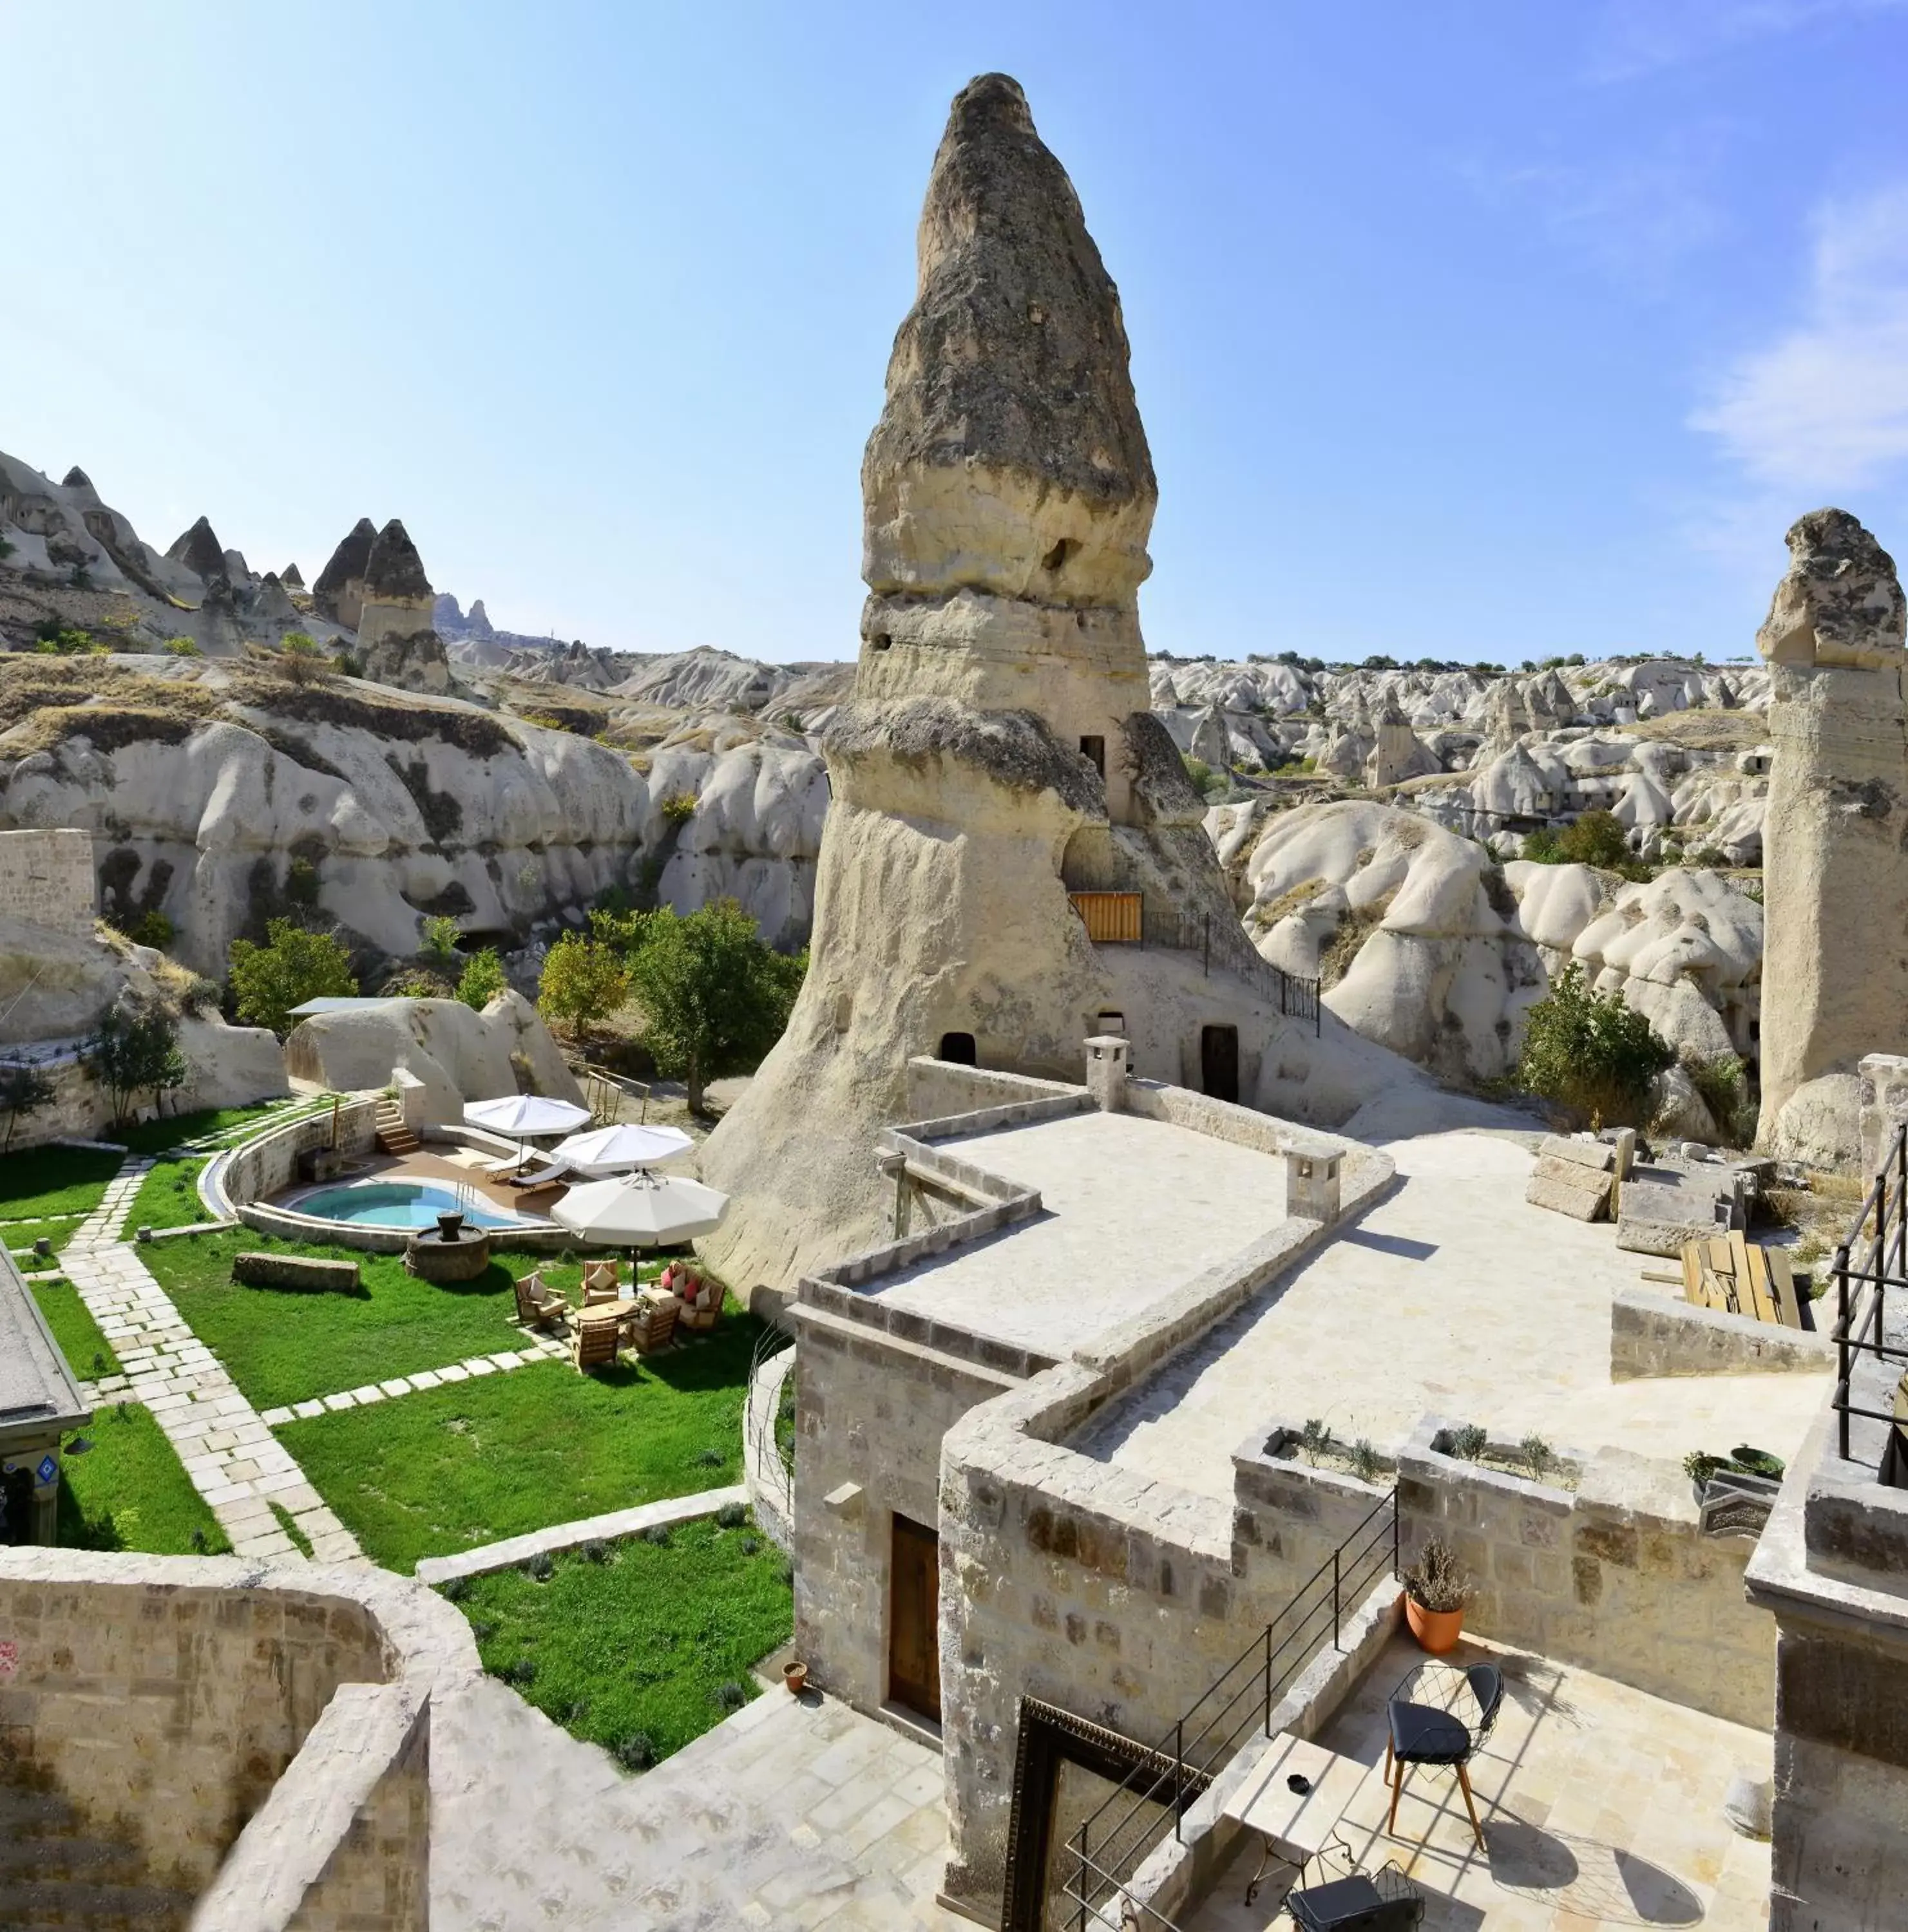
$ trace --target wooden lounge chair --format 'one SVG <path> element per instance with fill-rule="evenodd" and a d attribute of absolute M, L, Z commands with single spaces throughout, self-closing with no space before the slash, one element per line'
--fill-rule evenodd
<path fill-rule="evenodd" d="M 581 1315 L 572 1327 L 572 1360 L 581 1372 L 614 1364 L 620 1345 L 622 1322 L 611 1312 L 593 1318 Z"/>
<path fill-rule="evenodd" d="M 684 1278 L 679 1274 L 675 1287 L 684 1304 L 677 1321 L 684 1328 L 699 1332 L 706 1331 L 715 1327 L 722 1312 L 723 1294 L 721 1285 L 712 1278 Z"/>
<path fill-rule="evenodd" d="M 614 1259 L 586 1261 L 584 1264 L 582 1282 L 583 1303 L 584 1306 L 622 1299 L 622 1288 L 617 1264 Z"/>
<path fill-rule="evenodd" d="M 681 1304 L 675 1296 L 647 1289 L 636 1299 L 634 1310 L 624 1322 L 632 1343 L 639 1354 L 651 1354 L 669 1346 L 672 1342 Z"/>
<path fill-rule="evenodd" d="M 544 1282 L 539 1270 L 533 1270 L 514 1282 L 518 1322 L 525 1328 L 539 1328 L 553 1324 L 568 1315 L 568 1304 L 562 1295 Z"/>

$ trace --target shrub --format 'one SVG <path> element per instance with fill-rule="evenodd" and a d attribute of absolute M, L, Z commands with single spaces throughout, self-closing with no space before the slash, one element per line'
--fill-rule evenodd
<path fill-rule="evenodd" d="M 697 1452 L 692 1460 L 692 1466 L 704 1468 L 720 1468 L 726 1459 L 722 1450 L 713 1447 L 706 1447 Z"/>
<path fill-rule="evenodd" d="M 657 1753 L 654 1742 L 648 1734 L 639 1731 L 629 1733 L 618 1740 L 611 1748 L 611 1754 L 623 1768 L 631 1772 L 640 1772 L 651 1768 L 656 1762 Z"/>
<path fill-rule="evenodd" d="M 1652 1082 L 1675 1060 L 1675 1054 L 1642 1014 L 1629 1007 L 1618 994 L 1599 995 L 1587 986 L 1580 965 L 1573 961 L 1555 981 L 1549 996 L 1530 1008 L 1516 1077 L 1519 1088 L 1578 1115 L 1609 1125 L 1644 1125 L 1650 1112 Z"/>
<path fill-rule="evenodd" d="M 596 1538 L 587 1540 L 581 1546 L 581 1553 L 586 1562 L 597 1565 L 608 1564 L 615 1558 L 612 1545 L 606 1539 Z"/>
<path fill-rule="evenodd" d="M 732 1712 L 740 1709 L 749 1701 L 747 1691 L 741 1683 L 735 1680 L 729 1680 L 717 1686 L 713 1694 L 714 1700 L 721 1709 Z"/>
<path fill-rule="evenodd" d="M 446 1600 L 454 1604 L 461 1603 L 470 1595 L 473 1580 L 467 1576 L 451 1578 L 440 1586 L 440 1594 Z"/>
<path fill-rule="evenodd" d="M 318 904 L 320 887 L 320 877 L 316 865 L 307 857 L 294 856 L 288 866 L 284 889 L 285 898 L 293 904 L 308 911 Z"/>
<path fill-rule="evenodd" d="M 436 968 L 447 970 L 456 961 L 461 933 L 455 918 L 435 914 L 423 919 L 420 931 L 419 956 Z"/>
<path fill-rule="evenodd" d="M 128 936 L 137 944 L 163 952 L 169 950 L 177 936 L 174 923 L 162 910 L 153 910 L 143 914 L 130 929 Z"/>
<path fill-rule="evenodd" d="M 540 1552 L 528 1558 L 522 1566 L 524 1574 L 533 1580 L 540 1582 L 548 1582 L 554 1574 L 555 1567 L 553 1557 L 549 1552 Z"/>
<path fill-rule="evenodd" d="M 1450 1453 L 1461 1460 L 1477 1460 L 1483 1454 L 1488 1443 L 1487 1431 L 1482 1426 L 1474 1424 L 1463 1426 L 1453 1432 Z"/>
<path fill-rule="evenodd" d="M 217 982 L 205 976 L 194 974 L 189 978 L 179 996 L 181 1005 L 186 1012 L 197 1016 L 218 1010 L 221 999 L 221 990 Z"/>
<path fill-rule="evenodd" d="M 1611 812 L 1600 808 L 1589 811 L 1560 831 L 1544 827 L 1525 836 L 1521 855 L 1526 859 L 1546 864 L 1582 863 L 1615 872 L 1631 880 L 1646 880 L 1653 876 L 1652 868 L 1636 860 L 1630 852 L 1622 824 Z"/>
<path fill-rule="evenodd" d="M 497 950 L 486 947 L 472 956 L 466 964 L 456 988 L 456 997 L 475 1010 L 482 1011 L 497 995 L 507 989 L 508 980 Z"/>
<path fill-rule="evenodd" d="M 200 647 L 194 640 L 188 637 L 179 636 L 167 640 L 161 648 L 164 653 L 182 658 L 197 658 L 203 655 Z"/>
<path fill-rule="evenodd" d="M 267 944 L 262 946 L 247 940 L 234 940 L 230 949 L 230 976 L 239 1020 L 245 1024 L 268 1027 L 281 1036 L 291 1028 L 290 1010 L 315 997 L 347 997 L 357 994 L 359 987 L 345 947 L 332 934 L 308 932 L 286 919 L 269 921 Z"/>
<path fill-rule="evenodd" d="M 1408 1594 L 1423 1609 L 1436 1614 L 1462 1610 L 1475 1594 L 1475 1583 L 1442 1539 L 1434 1537 L 1427 1541 L 1417 1560 L 1404 1569 L 1401 1578 Z"/>
<path fill-rule="evenodd" d="M 1300 1437 L 1300 1444 L 1309 1462 L 1315 1466 L 1320 1457 L 1332 1448 L 1333 1442 L 1333 1432 L 1322 1419 L 1312 1418 L 1305 1420 Z"/>
<path fill-rule="evenodd" d="M 1541 1482 L 1555 1460 L 1551 1445 L 1541 1436 L 1534 1432 L 1525 1436 L 1520 1444 L 1520 1450 L 1534 1480 Z"/>
<path fill-rule="evenodd" d="M 1362 1480 L 1368 1483 L 1375 1482 L 1382 1471 L 1384 1462 L 1369 1439 L 1360 1437 L 1354 1443 L 1351 1454 L 1355 1474 Z"/>
<path fill-rule="evenodd" d="M 663 797 L 659 802 L 658 810 L 667 826 L 679 830 L 693 818 L 697 808 L 697 800 L 693 793 L 678 792 Z"/>
<path fill-rule="evenodd" d="M 1203 791 L 1212 782 L 1214 776 L 1211 768 L 1203 760 L 1188 754 L 1182 754 L 1182 761 L 1187 776 L 1196 789 Z"/>
<path fill-rule="evenodd" d="M 1714 1120 L 1724 1143 L 1732 1147 L 1747 1146 L 1753 1139 L 1756 1124 L 1756 1109 L 1750 1097 L 1744 1064 L 1735 1055 L 1724 1055 L 1705 1062 L 1691 1058 L 1684 1060 L 1685 1070 Z"/>
<path fill-rule="evenodd" d="M 719 1528 L 732 1529 L 741 1527 L 747 1520 L 747 1512 L 744 1505 L 738 1502 L 732 1502 L 722 1505 L 717 1514 L 716 1520 Z"/>
<path fill-rule="evenodd" d="M 654 1524 L 639 1532 L 642 1540 L 655 1546 L 668 1547 L 671 1540 L 670 1527 L 666 1524 Z"/>
<path fill-rule="evenodd" d="M 72 656 L 90 654 L 96 650 L 95 641 L 90 633 L 83 629 L 62 626 L 50 620 L 40 627 L 34 650 L 38 655 Z"/>
<path fill-rule="evenodd" d="M 296 632 L 284 635 L 279 645 L 275 667 L 295 682 L 305 683 L 321 676 L 330 668 L 327 655 L 308 634 Z"/>
<path fill-rule="evenodd" d="M 629 977 L 615 950 L 600 941 L 572 933 L 561 934 L 546 956 L 539 979 L 538 1006 L 546 1018 L 565 1027 L 575 1038 L 592 1024 L 605 1020 L 625 1003 L 629 992 Z"/>

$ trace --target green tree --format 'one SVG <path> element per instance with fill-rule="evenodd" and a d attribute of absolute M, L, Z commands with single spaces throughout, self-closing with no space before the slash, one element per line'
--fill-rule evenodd
<path fill-rule="evenodd" d="M 575 1039 L 593 1023 L 605 1020 L 623 1005 L 629 992 L 629 975 L 616 949 L 599 940 L 574 932 L 561 934 L 546 956 L 539 980 L 538 1006 L 545 1017 L 564 1027 Z"/>
<path fill-rule="evenodd" d="M 442 915 L 427 916 L 422 920 L 419 953 L 423 958 L 440 970 L 448 971 L 455 963 L 461 934 L 455 918 Z"/>
<path fill-rule="evenodd" d="M 354 996 L 359 990 L 347 949 L 331 934 L 307 931 L 287 919 L 273 919 L 268 922 L 266 945 L 241 939 L 233 942 L 229 951 L 230 982 L 241 1022 L 267 1027 L 281 1036 L 291 1028 L 290 1010 L 311 998 Z"/>
<path fill-rule="evenodd" d="M 11 1063 L 0 1067 L 0 1109 L 4 1109 L 8 1118 L 4 1144 L 0 1151 L 9 1150 L 19 1120 L 52 1103 L 58 1096 L 56 1084 L 41 1067 L 23 1063 Z"/>
<path fill-rule="evenodd" d="M 176 1042 L 176 1022 L 161 1007 L 125 1006 L 110 1009 L 86 1052 L 85 1064 L 111 1096 L 113 1126 L 122 1126 L 130 1119 L 138 1094 L 151 1090 L 156 1108 L 162 1107 L 164 1091 L 183 1084 L 190 1071 Z"/>
<path fill-rule="evenodd" d="M 1526 836 L 1521 856 L 1538 862 L 1550 864 L 1582 863 L 1630 878 L 1646 880 L 1654 875 L 1650 868 L 1632 856 L 1622 824 L 1609 811 L 1599 808 L 1587 812 L 1559 832 L 1545 827 Z"/>
<path fill-rule="evenodd" d="M 1675 1052 L 1654 1029 L 1646 1016 L 1631 1008 L 1617 994 L 1599 995 L 1586 984 L 1581 967 L 1573 961 L 1556 980 L 1548 997 L 1530 1008 L 1517 1073 L 1518 1085 L 1582 1118 L 1607 1125 L 1645 1125 L 1649 1114 L 1653 1082 L 1676 1060 Z"/>
<path fill-rule="evenodd" d="M 496 950 L 485 947 L 472 956 L 466 964 L 457 988 L 457 997 L 474 1010 L 482 1011 L 497 995 L 507 989 L 508 980 Z"/>
<path fill-rule="evenodd" d="M 329 667 L 329 660 L 325 651 L 310 634 L 296 632 L 287 634 L 281 639 L 278 652 L 281 669 L 295 682 L 303 683 L 322 674 Z"/>
<path fill-rule="evenodd" d="M 153 910 L 143 914 L 129 930 L 128 935 L 136 944 L 164 952 L 170 949 L 177 937 L 174 922 L 162 910 Z"/>
<path fill-rule="evenodd" d="M 731 898 L 705 905 L 685 919 L 667 908 L 648 916 L 629 970 L 632 985 L 648 1022 L 644 1039 L 661 1072 L 684 1080 L 691 1111 L 702 1113 L 707 1082 L 753 1068 L 781 1035 L 806 970 L 806 954 L 793 959 L 777 953 L 762 940 L 755 921 Z"/>

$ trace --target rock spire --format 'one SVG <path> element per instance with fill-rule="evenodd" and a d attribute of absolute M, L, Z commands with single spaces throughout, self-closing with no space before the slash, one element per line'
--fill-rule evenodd
<path fill-rule="evenodd" d="M 356 629 L 361 613 L 364 577 L 377 532 L 368 518 L 362 517 L 342 540 L 311 588 L 315 610 L 321 617 L 350 629 Z"/>
<path fill-rule="evenodd" d="M 224 554 L 206 516 L 202 516 L 176 540 L 166 553 L 167 557 L 182 564 L 206 582 L 228 574 Z"/>
<path fill-rule="evenodd" d="M 436 597 L 414 544 L 401 520 L 394 518 L 377 533 L 368 555 L 363 574 L 358 638 L 368 679 L 417 691 L 440 692 L 449 690 L 448 655 L 433 626 Z"/>
<path fill-rule="evenodd" d="M 1825 1166 L 1852 1165 L 1860 1152 L 1858 1062 L 1865 1054 L 1908 1052 L 1908 704 L 1904 704 L 1908 610 L 1891 557 L 1852 515 L 1831 508 L 1806 514 L 1786 533 L 1791 560 L 1756 640 L 1774 674 L 1770 731 L 1776 748 L 1764 826 L 1765 917 L 1759 1140 L 1779 1156 Z"/>

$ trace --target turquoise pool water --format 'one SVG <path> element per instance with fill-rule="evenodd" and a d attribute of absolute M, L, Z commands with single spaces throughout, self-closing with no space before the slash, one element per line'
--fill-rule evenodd
<path fill-rule="evenodd" d="M 299 1213 L 353 1224 L 419 1228 L 435 1226 L 440 1213 L 461 1211 L 467 1224 L 488 1228 L 516 1226 L 515 1218 L 491 1207 L 473 1207 L 447 1186 L 412 1182 L 375 1182 L 318 1189 L 293 1203 Z"/>

